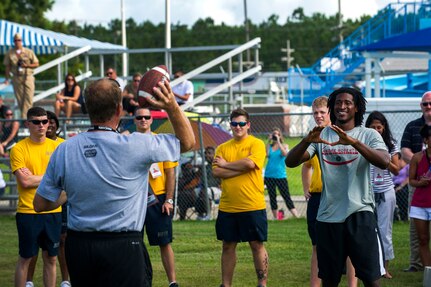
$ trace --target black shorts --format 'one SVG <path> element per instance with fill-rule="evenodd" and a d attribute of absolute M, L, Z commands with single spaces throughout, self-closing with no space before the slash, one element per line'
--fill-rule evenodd
<path fill-rule="evenodd" d="M 259 211 L 254 211 L 235 213 L 229 213 L 221 211 L 218 212 L 218 216 L 216 222 L 216 229 L 217 239 L 227 242 L 243 242 L 258 241 L 262 242 L 267 241 L 267 228 L 268 230 L 266 210 L 257 210 Z"/>
<path fill-rule="evenodd" d="M 145 230 L 150 246 L 163 246 L 168 244 L 172 242 L 172 227 L 173 211 L 169 216 L 165 213 L 162 213 L 162 207 L 164 203 L 166 198 L 166 194 L 156 196 L 158 197 L 158 202 L 155 204 L 147 208 L 147 211 L 145 221 Z"/>
<path fill-rule="evenodd" d="M 68 229 L 67 236 L 65 245 L 66 259 L 72 286 L 95 286 L 118 287 L 140 286 L 143 287 L 151 286 L 152 278 L 152 269 L 150 259 L 146 248 L 143 241 L 142 232 L 78 232 Z"/>
<path fill-rule="evenodd" d="M 48 251 L 48 256 L 57 256 L 60 239 L 61 225 L 61 212 L 56 213 L 42 214 L 32 214 L 16 213 L 16 220 L 19 242 L 19 255 L 23 258 L 29 258 L 38 254 L 40 248 L 45 251 Z"/>
<path fill-rule="evenodd" d="M 307 206 L 307 219 L 308 233 L 311 240 L 313 246 L 316 245 L 316 225 L 317 219 L 316 221 L 319 206 L 320 204 L 321 193 L 311 193 L 311 197 L 308 199 Z"/>
<path fill-rule="evenodd" d="M 328 223 L 317 221 L 316 228 L 318 236 L 317 239 L 317 252 L 319 273 L 318 274 L 321 279 L 336 283 L 340 281 L 347 256 L 349 256 L 355 269 L 356 277 L 366 282 L 372 282 L 378 279 L 385 273 L 384 266 L 382 248 L 381 242 L 379 238 L 378 229 L 374 213 L 366 211 L 351 214 L 343 223 Z"/>

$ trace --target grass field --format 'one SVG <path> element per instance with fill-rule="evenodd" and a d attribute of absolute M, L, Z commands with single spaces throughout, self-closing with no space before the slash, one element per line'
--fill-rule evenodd
<path fill-rule="evenodd" d="M 221 243 L 215 239 L 214 221 L 175 221 L 174 226 L 174 240 L 173 247 L 175 251 L 178 281 L 182 287 L 207 286 L 220 286 L 220 265 Z M 308 286 L 310 252 L 311 248 L 306 229 L 306 219 L 292 219 L 290 220 L 269 222 L 269 239 L 266 245 L 270 261 L 268 286 L 278 287 L 295 286 Z M 390 280 L 386 279 L 381 279 L 381 286 L 414 287 L 422 286 L 422 273 L 405 273 L 401 270 L 407 266 L 409 254 L 408 239 L 408 223 L 396 222 L 394 228 L 395 259 L 390 263 L 390 269 L 394 278 Z M 14 216 L 0 216 L 0 286 L 4 287 L 13 286 L 13 280 L 14 270 L 17 258 L 18 246 Z M 245 287 L 256 286 L 256 282 L 250 249 L 246 243 L 238 245 L 237 254 L 238 258 L 234 278 L 234 287 Z M 166 277 L 161 262 L 158 248 L 150 247 L 149 251 L 152 259 L 154 274 L 153 286 L 158 287 L 167 286 Z M 41 275 L 41 260 L 39 260 L 36 272 L 35 287 L 42 286 Z M 339 286 L 347 286 L 344 279 Z"/>

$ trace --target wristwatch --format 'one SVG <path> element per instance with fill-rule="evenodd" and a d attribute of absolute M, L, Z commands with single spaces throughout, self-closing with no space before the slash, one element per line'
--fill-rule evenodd
<path fill-rule="evenodd" d="M 169 204 L 173 205 L 174 202 L 173 199 L 167 199 L 166 198 L 165 203 L 169 203 Z"/>

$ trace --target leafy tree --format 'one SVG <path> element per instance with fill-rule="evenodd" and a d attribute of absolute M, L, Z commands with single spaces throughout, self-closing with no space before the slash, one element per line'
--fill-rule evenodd
<path fill-rule="evenodd" d="M 0 3 L 0 18 L 14 22 L 45 28 L 49 24 L 48 20 L 44 16 L 45 12 L 51 9 L 54 3 L 54 0 L 2 0 Z"/>

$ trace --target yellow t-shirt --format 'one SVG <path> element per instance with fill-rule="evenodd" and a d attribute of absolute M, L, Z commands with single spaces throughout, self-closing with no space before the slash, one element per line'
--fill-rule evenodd
<path fill-rule="evenodd" d="M 321 193 L 322 191 L 323 185 L 322 187 L 321 171 L 319 161 L 317 156 L 313 156 L 308 162 L 310 163 L 313 169 L 310 186 L 310 193 Z"/>
<path fill-rule="evenodd" d="M 31 171 L 33 175 L 43 175 L 45 172 L 49 162 L 50 157 L 56 148 L 60 143 L 47 138 L 44 143 L 35 143 L 28 137 L 18 142 L 11 150 L 10 157 L 11 168 L 12 172 L 25 167 Z M 33 206 L 33 201 L 37 188 L 25 188 L 21 186 L 19 182 L 17 183 L 18 191 L 18 201 L 17 212 L 21 213 L 34 214 L 36 213 Z M 61 207 L 57 208 L 57 209 L 42 213 L 52 213 L 61 212 Z"/>
<path fill-rule="evenodd" d="M 161 162 L 157 163 L 159 171 L 160 171 L 160 176 L 158 176 L 154 178 L 152 173 L 150 170 L 149 179 L 149 183 L 155 195 L 160 195 L 166 193 L 165 187 L 166 177 L 164 170 L 164 169 L 173 168 L 177 166 L 178 166 L 178 162 Z"/>
<path fill-rule="evenodd" d="M 59 144 L 65 141 L 66 140 L 60 137 L 57 137 L 56 140 Z"/>
<path fill-rule="evenodd" d="M 240 141 L 232 139 L 222 144 L 216 149 L 215 156 L 220 156 L 230 163 L 241 159 L 248 158 L 255 163 L 256 168 L 246 173 L 230 178 L 222 179 L 221 184 L 222 193 L 220 201 L 219 209 L 224 212 L 234 213 L 252 211 L 265 209 L 266 205 L 264 195 L 264 186 L 262 172 L 266 155 L 265 145 L 262 140 L 258 139 L 250 135 Z"/>

